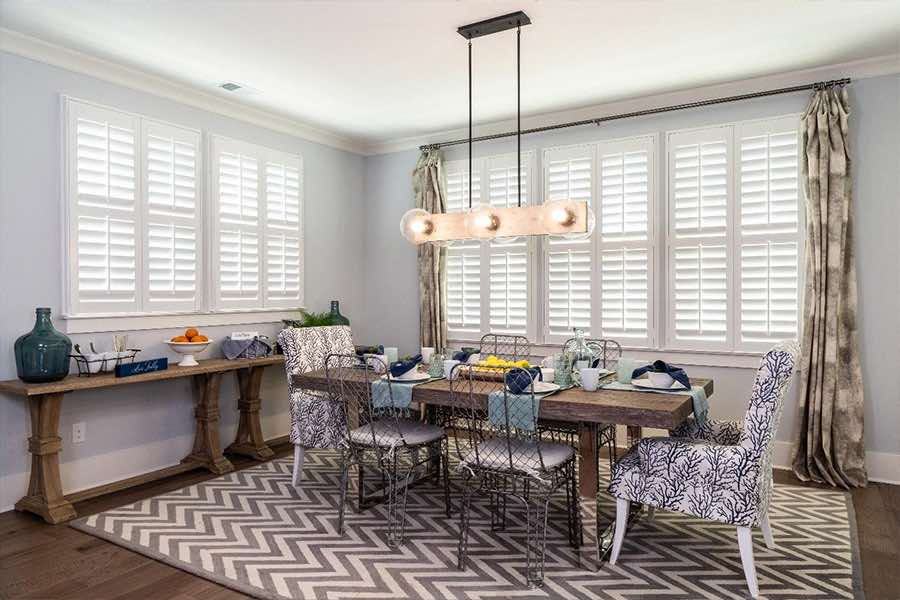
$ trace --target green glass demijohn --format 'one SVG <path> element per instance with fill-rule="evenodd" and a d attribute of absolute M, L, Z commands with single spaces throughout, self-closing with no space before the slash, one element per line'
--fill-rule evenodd
<path fill-rule="evenodd" d="M 33 330 L 18 338 L 14 345 L 14 351 L 18 377 L 25 382 L 34 383 L 53 382 L 68 376 L 72 346 L 71 340 L 53 327 L 50 308 L 36 308 L 36 320 Z"/>
<path fill-rule="evenodd" d="M 345 326 L 350 324 L 350 321 L 344 316 L 340 313 L 339 305 L 339 301 L 333 299 L 330 304 L 331 310 L 330 308 L 331 325 L 343 325 Z"/>

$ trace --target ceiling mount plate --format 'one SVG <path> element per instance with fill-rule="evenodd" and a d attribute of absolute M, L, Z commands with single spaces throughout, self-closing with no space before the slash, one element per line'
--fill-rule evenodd
<path fill-rule="evenodd" d="M 492 34 L 522 26 L 531 24 L 530 18 L 522 11 L 516 12 L 488 19 L 471 24 L 462 26 L 457 29 L 458 33 L 466 39 L 470 39 Z"/>

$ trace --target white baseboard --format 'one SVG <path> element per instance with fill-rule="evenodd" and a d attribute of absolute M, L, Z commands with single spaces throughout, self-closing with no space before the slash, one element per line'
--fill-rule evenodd
<path fill-rule="evenodd" d="M 869 481 L 900 485 L 900 454 L 866 451 L 866 467 Z M 791 469 L 791 458 L 792 442 L 776 441 L 773 453 L 773 467 L 781 469 Z"/>

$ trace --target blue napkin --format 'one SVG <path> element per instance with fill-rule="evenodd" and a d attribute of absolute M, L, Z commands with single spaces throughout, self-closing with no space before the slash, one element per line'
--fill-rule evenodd
<path fill-rule="evenodd" d="M 507 412 L 509 412 L 508 419 L 508 427 L 531 431 L 535 429 L 540 407 L 541 396 L 528 394 L 513 394 L 501 389 L 491 392 L 488 397 L 488 419 L 495 427 L 507 428 Z"/>
<path fill-rule="evenodd" d="M 651 365 L 647 365 L 643 367 L 635 369 L 632 374 L 632 379 L 636 379 L 648 371 L 661 372 L 667 373 L 676 381 L 680 383 L 687 389 L 691 389 L 691 385 L 690 380 L 683 368 L 668 364 L 661 360 L 657 360 Z"/>
<path fill-rule="evenodd" d="M 470 357 L 470 356 L 479 352 L 479 348 L 466 347 L 468 348 L 463 348 L 452 355 L 452 359 L 460 361 L 462 363 L 466 363 Z"/>
<path fill-rule="evenodd" d="M 422 355 L 420 354 L 407 361 L 395 361 L 390 366 L 390 372 L 393 377 L 399 377 L 405 374 L 414 368 L 420 363 L 422 362 Z"/>
<path fill-rule="evenodd" d="M 412 398 L 414 383 L 405 383 L 389 382 L 380 378 L 372 382 L 371 386 L 372 404 L 373 409 L 394 408 L 405 409 L 409 408 Z"/>
<path fill-rule="evenodd" d="M 509 370 L 505 376 L 505 383 L 509 391 L 514 394 L 521 394 L 527 391 L 534 381 L 542 381 L 542 372 L 539 366 L 526 369 L 522 368 L 516 368 Z"/>

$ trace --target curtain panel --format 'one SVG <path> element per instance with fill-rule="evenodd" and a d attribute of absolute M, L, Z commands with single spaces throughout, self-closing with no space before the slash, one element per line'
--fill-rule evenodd
<path fill-rule="evenodd" d="M 417 246 L 417 261 L 419 288 L 420 345 L 433 347 L 438 351 L 446 347 L 447 341 L 446 278 L 446 248 L 437 244 L 426 243 Z M 413 188 L 415 196 L 415 207 L 423 209 L 433 214 L 444 213 L 446 209 L 446 192 L 444 184 L 443 163 L 442 153 L 437 149 L 423 151 L 418 160 L 413 175 Z"/>
<path fill-rule="evenodd" d="M 802 480 L 812 480 L 846 488 L 866 485 L 864 433 L 864 397 L 857 328 L 857 286 L 854 253 L 854 233 L 852 224 L 851 161 L 848 143 L 849 102 L 846 89 L 841 86 L 816 90 L 801 120 L 802 179 L 807 199 L 807 228 L 804 315 L 802 340 L 801 389 L 799 404 L 800 427 L 792 459 L 794 473 Z"/>

